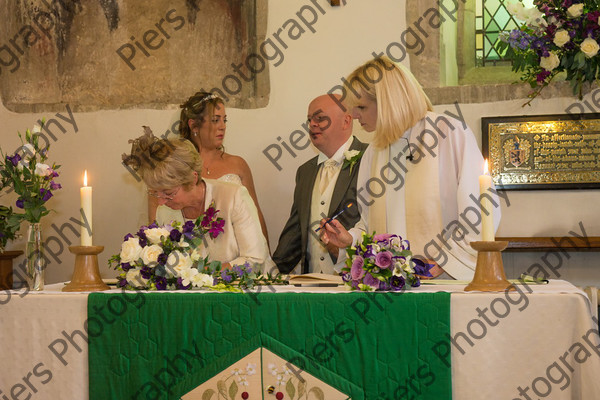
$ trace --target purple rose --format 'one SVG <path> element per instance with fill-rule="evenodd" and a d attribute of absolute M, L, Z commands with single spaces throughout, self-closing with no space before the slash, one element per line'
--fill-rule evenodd
<path fill-rule="evenodd" d="M 390 267 L 392 263 L 392 258 L 393 256 L 391 252 L 387 251 L 383 251 L 383 252 L 378 253 L 375 258 L 375 264 L 381 268 L 382 268 L 386 269 Z"/>
<path fill-rule="evenodd" d="M 367 285 L 376 289 L 378 289 L 380 281 L 376 278 L 371 275 L 371 273 L 366 273 L 363 280 L 363 284 Z"/>
<path fill-rule="evenodd" d="M 362 256 L 356 256 L 352 263 L 351 272 L 352 280 L 357 281 L 355 280 L 360 280 L 365 274 L 365 272 L 363 268 L 364 262 L 364 260 Z"/>
<path fill-rule="evenodd" d="M 375 242 L 379 242 L 388 240 L 392 237 L 396 235 L 393 234 L 386 233 L 382 234 L 377 234 L 373 236 L 373 239 Z"/>
<path fill-rule="evenodd" d="M 24 203 L 23 199 L 19 198 L 20 199 L 17 199 L 16 203 L 16 207 L 20 208 L 21 209 L 25 208 L 24 207 Z"/>

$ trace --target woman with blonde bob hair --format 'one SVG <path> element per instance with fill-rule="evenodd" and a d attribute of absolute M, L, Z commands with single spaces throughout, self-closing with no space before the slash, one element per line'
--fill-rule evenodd
<path fill-rule="evenodd" d="M 211 260 L 220 261 L 226 268 L 233 265 L 242 265 L 247 262 L 251 264 L 260 264 L 268 270 L 274 265 L 270 257 L 266 240 L 261 230 L 257 210 L 251 197 L 245 187 L 234 183 L 202 178 L 202 160 L 193 143 L 185 139 L 160 139 L 155 137 L 149 128 L 145 127 L 145 134 L 132 141 L 132 153 L 123 157 L 124 163 L 138 172 L 148 187 L 148 195 L 155 198 L 158 204 L 155 221 L 160 225 L 169 224 L 173 221 L 185 222 L 191 220 L 197 220 L 213 202 L 219 212 L 218 216 L 224 219 L 223 233 L 216 238 L 207 240 L 201 253 L 203 257 L 209 255 Z"/>
<path fill-rule="evenodd" d="M 348 94 L 343 105 L 351 109 L 353 118 L 359 121 L 365 131 L 374 132 L 374 136 L 361 161 L 357 185 L 361 221 L 347 232 L 336 220 L 326 224 L 321 234 L 324 242 L 343 248 L 359 240 L 362 232 L 395 233 L 408 240 L 414 255 L 437 264 L 432 270 L 434 277 L 445 272 L 456 279 L 473 279 L 477 253 L 468 245 L 472 241 L 481 240 L 481 217 L 479 204 L 474 204 L 479 198 L 478 176 L 482 173 L 484 161 L 473 134 L 464 121 L 434 112 L 431 102 L 414 76 L 406 69 L 384 56 L 370 61 L 355 70 L 347 79 Z M 500 219 L 500 205 L 495 189 L 487 194 L 497 206 L 493 211 L 496 230 Z M 468 220 L 466 215 L 474 208 L 479 214 Z"/>

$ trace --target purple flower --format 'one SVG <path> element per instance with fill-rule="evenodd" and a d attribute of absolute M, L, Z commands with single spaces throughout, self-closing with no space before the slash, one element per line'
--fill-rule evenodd
<path fill-rule="evenodd" d="M 127 240 L 134 237 L 131 233 L 128 233 L 126 236 L 125 234 L 124 241 L 128 241 Z"/>
<path fill-rule="evenodd" d="M 221 278 L 222 278 L 224 282 L 229 283 L 232 281 L 233 277 L 229 274 L 227 270 L 223 270 L 221 273 Z"/>
<path fill-rule="evenodd" d="M 538 73 L 536 77 L 537 82 L 539 83 L 543 83 L 547 77 L 551 75 L 551 72 L 546 70 L 542 70 L 542 72 Z"/>
<path fill-rule="evenodd" d="M 380 242 L 388 240 L 392 237 L 397 235 L 386 233 L 384 234 L 377 234 L 373 236 L 373 240 L 376 242 Z"/>
<path fill-rule="evenodd" d="M 365 274 L 365 272 L 363 268 L 364 262 L 364 260 L 362 256 L 356 256 L 354 260 L 353 261 L 351 268 L 351 276 L 353 281 L 360 280 Z"/>
<path fill-rule="evenodd" d="M 209 233 L 212 239 L 216 238 L 219 234 L 224 232 L 223 225 L 224 227 L 225 221 L 221 219 L 221 220 L 213 222 L 211 228 L 209 229 Z"/>
<path fill-rule="evenodd" d="M 213 207 L 209 207 L 206 211 L 205 214 L 205 218 L 207 218 L 210 220 L 214 219 L 215 215 L 217 214 L 219 210 L 217 210 Z"/>
<path fill-rule="evenodd" d="M 25 208 L 24 207 L 24 200 L 20 198 L 16 200 L 16 207 L 20 208 L 21 209 Z"/>
<path fill-rule="evenodd" d="M 345 282 L 350 282 L 352 279 L 352 277 L 350 273 L 349 272 L 342 274 L 342 280 Z"/>
<path fill-rule="evenodd" d="M 119 279 L 118 283 L 117 284 L 118 287 L 123 287 L 127 285 L 128 284 L 126 279 L 122 278 L 124 279 Z"/>
<path fill-rule="evenodd" d="M 168 258 L 168 257 L 165 253 L 161 253 L 157 258 L 157 263 L 160 265 L 166 265 Z"/>
<path fill-rule="evenodd" d="M 61 189 L 62 188 L 61 184 L 57 183 L 56 183 L 53 181 L 51 181 L 50 184 L 50 189 L 53 190 Z"/>
<path fill-rule="evenodd" d="M 390 267 L 392 263 L 392 253 L 388 251 L 384 251 L 379 253 L 378 253 L 375 258 L 375 264 L 381 268 L 382 268 L 386 269 Z"/>
<path fill-rule="evenodd" d="M 5 159 L 13 164 L 13 166 L 17 166 L 19 161 L 21 160 L 21 156 L 19 154 L 15 154 L 15 155 L 11 157 L 7 155 Z"/>
<path fill-rule="evenodd" d="M 46 202 L 48 200 L 52 197 L 52 193 L 49 189 L 41 188 L 40 190 L 40 194 L 42 197 L 42 201 Z"/>
<path fill-rule="evenodd" d="M 143 266 L 140 271 L 140 275 L 145 279 L 150 279 L 152 276 L 152 270 L 147 266 Z"/>
<path fill-rule="evenodd" d="M 377 289 L 379 286 L 380 281 L 376 278 L 371 275 L 371 273 L 366 273 L 363 280 L 363 284 L 364 284 Z"/>
<path fill-rule="evenodd" d="M 155 282 L 157 290 L 166 290 L 167 288 L 167 281 L 165 277 L 156 277 Z"/>
<path fill-rule="evenodd" d="M 179 242 L 180 238 L 181 240 L 182 233 L 177 229 L 172 229 L 169 235 L 170 239 L 174 242 Z"/>
<path fill-rule="evenodd" d="M 393 276 L 390 278 L 390 282 L 391 290 L 398 291 L 402 290 L 404 287 L 406 282 L 404 277 L 400 276 Z"/>
<path fill-rule="evenodd" d="M 242 276 L 244 272 L 243 273 L 243 269 L 239 266 L 237 265 L 233 267 L 232 266 L 232 271 L 238 275 L 238 276 Z"/>
<path fill-rule="evenodd" d="M 429 277 L 433 277 L 431 273 L 430 274 L 430 270 L 433 266 L 433 264 L 430 264 L 426 263 L 420 259 L 414 258 L 412 260 L 414 264 L 414 269 L 416 274 L 422 276 Z"/>
<path fill-rule="evenodd" d="M 191 287 L 191 283 L 187 285 L 183 285 L 182 283 L 183 279 L 181 277 L 177 279 L 177 281 L 176 285 L 177 289 L 182 290 L 187 290 Z"/>
<path fill-rule="evenodd" d="M 195 236 L 193 232 L 194 230 L 195 225 L 193 221 L 188 221 L 182 226 L 182 230 L 184 235 L 187 239 L 193 239 Z"/>
<path fill-rule="evenodd" d="M 122 267 L 123 271 L 127 271 L 133 267 L 129 264 L 131 263 L 121 263 L 121 269 Z"/>

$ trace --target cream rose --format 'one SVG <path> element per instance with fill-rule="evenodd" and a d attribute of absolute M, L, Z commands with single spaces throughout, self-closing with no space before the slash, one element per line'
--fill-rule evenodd
<path fill-rule="evenodd" d="M 555 44 L 559 47 L 563 47 L 564 45 L 570 41 L 570 36 L 568 32 L 564 29 L 560 29 L 556 31 L 555 36 L 553 40 L 554 44 Z"/>
<path fill-rule="evenodd" d="M 143 248 L 141 252 L 140 256 L 145 265 L 152 267 L 156 266 L 157 260 L 159 255 L 163 253 L 163 251 L 161 247 L 157 245 L 151 245 Z"/>
<path fill-rule="evenodd" d="M 192 282 L 195 287 L 204 287 L 213 286 L 214 280 L 212 276 L 207 274 L 202 273 L 198 273 L 192 277 Z"/>
<path fill-rule="evenodd" d="M 540 66 L 544 69 L 548 71 L 551 71 L 557 67 L 560 63 L 559 57 L 553 52 L 550 52 L 550 55 L 547 57 L 541 57 L 540 64 Z"/>
<path fill-rule="evenodd" d="M 586 57 L 590 58 L 595 56 L 598 52 L 600 48 L 597 42 L 593 39 L 588 37 L 581 43 L 580 47 L 581 51 L 585 54 Z"/>
<path fill-rule="evenodd" d="M 190 268 L 193 264 L 192 259 L 186 254 L 182 253 L 179 251 L 174 251 L 167 257 L 167 265 L 166 270 L 174 276 L 178 275 L 184 270 Z"/>
<path fill-rule="evenodd" d="M 136 269 L 135 268 L 128 270 L 125 278 L 130 285 L 134 287 L 145 287 L 148 281 L 148 279 L 143 278 L 140 273 L 140 269 Z"/>
<path fill-rule="evenodd" d="M 142 253 L 142 248 L 139 244 L 138 238 L 129 238 L 128 240 L 122 243 L 120 258 L 122 263 L 131 263 L 137 261 L 140 257 L 141 251 Z"/>
<path fill-rule="evenodd" d="M 149 229 L 148 229 L 144 232 L 147 238 L 151 244 L 160 244 L 161 242 L 161 236 L 163 236 L 168 237 L 170 233 L 167 229 L 163 228 L 151 228 Z"/>
<path fill-rule="evenodd" d="M 360 151 L 354 150 L 347 150 L 349 151 L 345 151 L 344 154 L 345 159 L 349 160 L 359 154 L 360 154 Z"/>
<path fill-rule="evenodd" d="M 574 4 L 567 9 L 567 15 L 572 18 L 576 18 L 582 15 L 583 11 L 583 3 L 576 3 L 578 4 Z"/>

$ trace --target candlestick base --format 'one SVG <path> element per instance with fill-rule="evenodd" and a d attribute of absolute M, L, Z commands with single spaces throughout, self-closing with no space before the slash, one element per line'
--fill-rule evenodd
<path fill-rule="evenodd" d="M 465 291 L 482 291 L 493 292 L 509 290 L 515 290 L 514 286 L 506 279 L 502 261 L 501 253 L 508 245 L 508 241 L 477 241 L 471 243 L 471 247 L 478 251 L 477 263 L 474 277 L 472 281 L 466 286 Z"/>
<path fill-rule="evenodd" d="M 104 250 L 104 246 L 70 246 L 69 250 L 76 255 L 74 271 L 71 281 L 61 290 L 65 292 L 98 291 L 108 290 L 109 288 L 102 280 L 99 271 L 97 255 Z"/>

